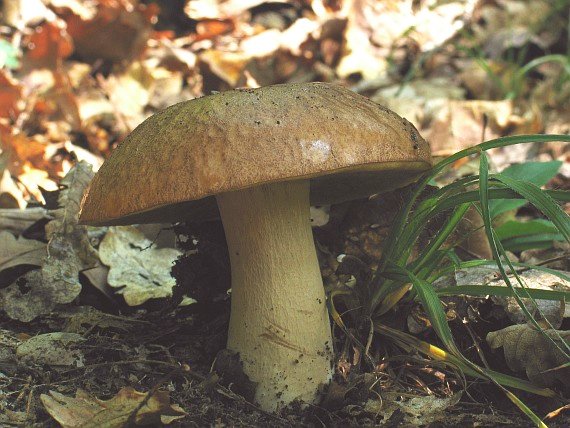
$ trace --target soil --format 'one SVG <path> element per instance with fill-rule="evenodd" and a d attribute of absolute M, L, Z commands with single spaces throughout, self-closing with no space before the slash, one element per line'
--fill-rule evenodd
<path fill-rule="evenodd" d="M 211 371 L 212 364 L 217 354 L 224 346 L 228 314 L 227 306 L 220 305 L 217 312 L 205 316 L 196 305 L 164 313 L 148 310 L 139 311 L 126 315 L 107 315 L 88 307 L 59 311 L 32 323 L 20 323 L 0 318 L 3 355 L 0 361 L 2 392 L 1 398 L 7 409 L 27 414 L 30 422 L 21 426 L 48 427 L 57 426 L 41 404 L 39 397 L 51 390 L 73 397 L 79 387 L 100 399 L 109 399 L 123 387 L 132 386 L 139 391 L 163 389 L 170 392 L 171 402 L 179 404 L 188 415 L 170 425 L 175 427 L 210 426 L 265 426 L 284 427 L 414 426 L 441 427 L 470 426 L 534 426 L 493 386 L 468 379 L 465 389 L 459 376 L 416 356 L 404 355 L 388 343 L 380 343 L 377 349 L 392 356 L 372 372 L 363 364 L 353 365 L 347 362 L 343 352 L 337 352 L 339 372 L 320 405 L 306 407 L 292 406 L 275 415 L 267 414 L 245 400 L 239 393 L 239 386 Z M 13 345 L 30 336 L 53 331 L 79 332 L 86 340 L 77 345 L 84 357 L 79 367 L 24 363 L 7 354 L 9 339 Z M 389 406 L 389 399 L 398 401 L 414 396 L 449 397 L 462 391 L 462 396 L 458 403 L 428 417 L 425 424 L 410 423 L 405 411 L 393 411 L 388 419 L 383 416 L 382 406 Z M 563 405 L 519 393 L 520 397 L 541 415 Z M 553 421 L 549 426 L 568 426 L 570 418 L 562 416 Z M 346 339 L 342 334 L 336 334 L 337 349 L 342 349 Z M 379 412 L 371 412 L 370 400 L 374 401 Z"/>

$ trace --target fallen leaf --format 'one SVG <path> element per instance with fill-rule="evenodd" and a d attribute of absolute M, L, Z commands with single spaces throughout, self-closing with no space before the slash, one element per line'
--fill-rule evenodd
<path fill-rule="evenodd" d="M 33 32 L 27 39 L 26 44 L 28 49 L 24 57 L 27 67 L 34 68 L 47 68 L 53 70 L 57 68 L 59 62 L 63 59 L 68 57 L 72 54 L 74 49 L 72 41 L 66 30 L 65 25 L 61 20 L 55 20 L 51 22 L 46 22 L 35 28 Z"/>
<path fill-rule="evenodd" d="M 18 105 L 22 95 L 22 86 L 4 70 L 0 70 L 0 117 L 8 118 L 17 116 L 20 109 Z"/>
<path fill-rule="evenodd" d="M 176 420 L 183 418 L 186 414 L 182 408 L 175 404 L 171 404 L 168 392 L 164 391 L 156 391 L 147 399 L 148 393 L 142 393 L 129 387 L 121 389 L 113 398 L 107 400 L 99 400 L 83 390 L 77 389 L 75 398 L 66 396 L 55 391 L 50 391 L 49 395 L 43 393 L 40 398 L 47 412 L 64 428 L 119 428 L 125 426 L 132 413 L 137 412 L 134 421 L 137 425 L 148 425 L 157 426 L 161 424 L 168 424 Z"/>
<path fill-rule="evenodd" d="M 58 304 L 68 303 L 74 300 L 82 289 L 79 280 L 79 270 L 95 266 L 98 262 L 96 251 L 92 247 L 89 241 L 86 226 L 78 226 L 79 205 L 84 192 L 88 185 L 93 175 L 91 168 L 86 162 L 80 162 L 60 181 L 63 188 L 60 192 L 58 199 L 59 208 L 51 211 L 53 218 L 45 227 L 47 240 L 47 254 L 42 262 L 41 269 L 30 271 L 10 285 L 0 291 L 0 298 L 2 302 L 2 308 L 10 318 L 28 322 L 42 314 L 49 313 Z"/>
<path fill-rule="evenodd" d="M 213 73 L 233 87 L 237 86 L 243 74 L 244 69 L 250 59 L 249 55 L 239 52 L 225 52 L 212 49 L 199 53 L 199 59 L 208 65 Z"/>
<path fill-rule="evenodd" d="M 461 393 L 457 393 L 449 397 L 441 398 L 431 395 L 427 396 L 415 397 L 405 400 L 401 400 L 401 395 L 396 392 L 392 393 L 388 392 L 385 396 L 384 392 L 381 400 L 373 399 L 369 399 L 366 403 L 364 408 L 366 412 L 371 413 L 375 415 L 382 414 L 384 420 L 388 420 L 394 412 L 399 411 L 403 413 L 403 421 L 405 425 L 415 427 L 423 426 L 427 424 L 431 424 L 438 421 L 446 420 L 448 417 L 446 410 L 458 403 L 462 395 Z"/>
<path fill-rule="evenodd" d="M 84 355 L 78 348 L 78 344 L 86 340 L 79 334 L 63 332 L 52 332 L 54 333 L 41 334 L 33 337 L 21 343 L 16 349 L 16 355 L 20 363 L 27 365 L 33 364 L 38 365 L 83 367 L 84 365 Z"/>
<path fill-rule="evenodd" d="M 99 247 L 99 255 L 102 263 L 110 267 L 108 278 L 108 284 L 119 289 L 117 293 L 122 294 L 126 302 L 130 306 L 140 305 L 150 299 L 170 297 L 176 281 L 170 274 L 173 263 L 181 255 L 180 251 L 170 248 L 155 249 L 152 245 L 152 241 L 146 238 L 143 233 L 133 226 L 124 227 L 110 227 Z"/>
<path fill-rule="evenodd" d="M 546 318 L 554 328 L 560 328 L 564 317 L 569 316 L 565 314 L 567 305 L 563 301 L 535 299 L 538 309 L 538 311 L 529 299 L 523 298 L 522 301 L 529 312 L 538 320 Z M 550 273 L 536 270 L 530 270 L 518 274 L 526 287 L 545 290 L 562 291 L 570 292 L 570 282 L 556 276 Z M 515 323 L 520 324 L 526 323 L 526 317 L 514 297 L 508 297 L 492 296 L 494 302 L 503 306 L 508 315 L 509 319 Z M 507 287 L 503 280 L 489 283 L 489 285 Z M 511 282 L 516 285 L 516 280 L 511 278 Z"/>
<path fill-rule="evenodd" d="M 27 239 L 21 237 L 17 238 L 12 233 L 5 231 L 0 231 L 0 272 L 9 268 L 20 265 L 30 265 L 41 266 L 46 254 L 46 244 L 39 241 Z"/>
<path fill-rule="evenodd" d="M 187 1 L 184 11 L 189 17 L 196 20 L 211 19 L 226 19 L 240 14 L 252 8 L 264 3 L 268 3 L 268 0 L 193 0 L 191 1 Z M 272 0 L 271 3 L 287 3 L 287 0 Z"/>
<path fill-rule="evenodd" d="M 498 331 L 488 333 L 486 340 L 492 349 L 503 348 L 506 361 L 511 370 L 519 372 L 524 370 L 530 380 L 540 386 L 546 387 L 555 385 L 558 381 L 563 385 L 568 385 L 570 381 L 570 367 L 560 367 L 568 363 L 567 357 L 544 335 L 548 336 L 566 351 L 570 342 L 570 331 L 545 330 L 541 333 L 527 324 L 510 326 Z M 565 346 L 558 336 L 566 342 Z"/>
<path fill-rule="evenodd" d="M 144 50 L 152 29 L 151 23 L 156 19 L 156 5 L 146 6 L 139 2 L 128 0 L 124 1 L 99 1 L 96 15 L 90 19 L 85 19 L 81 16 L 71 12 L 65 16 L 68 31 L 73 39 L 78 53 L 83 57 L 89 60 L 104 59 L 112 61 L 127 61 L 137 58 Z"/>
<path fill-rule="evenodd" d="M 433 156 L 449 156 L 463 149 L 471 147 L 485 141 L 502 136 L 509 126 L 517 124 L 519 118 L 514 116 L 512 100 L 496 101 L 468 100 L 470 101 L 449 101 L 444 109 L 436 116 L 425 134 L 426 139 L 430 141 Z"/>
<path fill-rule="evenodd" d="M 101 82 L 114 108 L 114 114 L 120 117 L 118 118 L 125 122 L 127 127 L 125 131 L 129 132 L 145 119 L 144 110 L 150 100 L 151 93 L 154 87 L 154 79 L 149 70 L 145 67 L 143 63 L 137 61 L 131 64 L 123 73 L 115 75 L 110 75 L 106 80 Z"/>
<path fill-rule="evenodd" d="M 434 284 L 437 288 L 459 286 L 470 286 L 481 285 L 499 287 L 507 287 L 506 283 L 498 277 L 497 267 L 491 266 L 480 266 L 471 268 L 457 270 L 453 276 L 443 277 Z M 534 299 L 539 309 L 537 310 L 529 298 L 522 298 L 523 303 L 529 312 L 538 320 L 545 318 L 556 328 L 560 326 L 564 317 L 568 316 L 565 302 L 554 300 Z M 529 270 L 518 273 L 525 287 L 544 290 L 561 291 L 570 291 L 570 283 L 550 273 L 534 270 Z M 498 305 L 502 306 L 510 320 L 518 324 L 523 324 L 527 322 L 526 317 L 514 297 L 491 296 L 492 300 Z M 510 277 L 510 281 L 515 286 L 520 296 L 524 293 L 520 288 L 515 278 Z"/>
<path fill-rule="evenodd" d="M 69 310 L 58 313 L 59 316 L 67 319 L 65 326 L 65 331 L 71 333 L 84 334 L 96 327 L 100 329 L 112 329 L 127 332 L 135 327 L 145 323 L 145 321 L 140 321 L 126 316 L 114 315 L 102 312 L 90 306 L 71 307 Z"/>
<path fill-rule="evenodd" d="M 7 24 L 16 28 L 22 29 L 27 26 L 37 23 L 43 20 L 53 20 L 55 16 L 44 4 L 41 0 L 12 0 L 4 2 L 2 10 L 2 22 Z"/>
<path fill-rule="evenodd" d="M 0 208 L 25 208 L 27 204 L 23 195 L 22 189 L 20 189 L 12 177 L 9 171 L 7 169 L 3 171 L 0 177 Z"/>

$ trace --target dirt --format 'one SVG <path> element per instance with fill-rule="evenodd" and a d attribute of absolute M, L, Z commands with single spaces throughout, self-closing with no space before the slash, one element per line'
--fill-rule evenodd
<path fill-rule="evenodd" d="M 342 352 L 337 353 L 337 365 L 347 367 L 328 389 L 321 404 L 304 408 L 293 406 L 276 415 L 264 413 L 236 392 L 240 388 L 234 384 L 225 385 L 216 372 L 211 371 L 213 360 L 224 345 L 228 313 L 226 309 L 206 317 L 195 307 L 162 313 L 148 310 L 109 317 L 90 308 L 56 311 L 50 316 L 25 324 L 1 318 L 0 370 L 3 374 L 0 399 L 5 409 L 24 413 L 29 420 L 21 426 L 48 427 L 58 426 L 47 413 L 39 400 L 40 395 L 52 390 L 72 397 L 80 387 L 100 399 L 109 399 L 123 387 L 132 386 L 139 391 L 162 389 L 170 392 L 171 401 L 179 405 L 187 412 L 187 416 L 171 425 L 183 427 L 200 426 L 315 426 L 345 427 L 352 426 L 419 426 L 410 422 L 405 410 L 393 411 L 388 419 L 383 417 L 382 406 L 390 407 L 389 399 L 399 401 L 412 396 L 445 398 L 464 391 L 458 403 L 426 417 L 428 427 L 477 426 L 532 426 L 503 395 L 492 386 L 467 379 L 466 390 L 456 374 L 413 356 L 397 355 L 389 343 L 379 345 L 380 350 L 391 353 L 391 358 L 372 373 L 363 365 L 352 365 L 343 360 Z M 29 337 L 52 331 L 78 332 L 85 340 L 76 346 L 84 357 L 78 367 L 19 362 L 13 351 L 15 345 Z M 546 402 L 524 395 L 518 395 L 541 414 L 555 407 L 552 401 Z M 563 426 L 570 422 L 569 418 L 560 417 L 549 426 Z M 346 338 L 337 334 L 337 348 L 341 348 Z M 377 414 L 371 408 L 380 410 Z"/>

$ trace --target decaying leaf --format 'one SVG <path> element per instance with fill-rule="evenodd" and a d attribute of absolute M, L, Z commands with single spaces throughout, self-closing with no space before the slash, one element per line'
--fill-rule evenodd
<path fill-rule="evenodd" d="M 46 244 L 39 241 L 26 239 L 21 237 L 17 238 L 9 232 L 1 231 L 0 234 L 0 271 L 19 265 L 30 265 L 41 266 L 43 262 L 46 252 Z"/>
<path fill-rule="evenodd" d="M 6 72 L 4 70 L 0 70 L 0 117 L 6 117 L 15 116 L 18 112 L 19 108 L 18 107 L 22 91 L 21 85 Z"/>
<path fill-rule="evenodd" d="M 540 314 L 529 299 L 522 299 L 528 311 L 537 319 L 546 318 L 554 328 L 558 328 L 562 324 L 563 318 L 569 316 L 565 303 L 561 301 L 535 299 L 540 312 Z M 527 287 L 545 290 L 564 291 L 570 291 L 570 282 L 556 276 L 550 273 L 533 270 L 520 273 L 520 276 Z M 522 324 L 526 322 L 526 318 L 522 310 L 513 297 L 506 297 L 494 296 L 493 300 L 504 307 L 510 319 L 517 324 Z M 494 282 L 488 285 L 506 286 L 503 280 Z M 515 280 L 511 281 L 516 284 Z"/>
<path fill-rule="evenodd" d="M 86 340 L 81 335 L 73 333 L 58 332 L 36 335 L 35 336 L 21 343 L 16 350 L 16 355 L 20 363 L 26 364 L 47 365 L 55 367 L 62 366 L 71 366 L 82 367 L 84 364 L 83 360 L 84 358 L 83 353 L 78 348 L 78 344 Z"/>
<path fill-rule="evenodd" d="M 124 316 L 114 315 L 102 312 L 94 308 L 86 306 L 71 308 L 58 314 L 67 320 L 64 331 L 74 333 L 83 334 L 95 327 L 102 329 L 112 329 L 126 332 L 132 329 L 138 324 L 145 324 L 145 321 L 141 321 Z"/>
<path fill-rule="evenodd" d="M 529 379 L 538 385 L 546 387 L 555 385 L 558 381 L 567 386 L 570 382 L 570 367 L 560 367 L 568 363 L 566 356 L 549 340 L 544 335 L 548 336 L 563 349 L 567 349 L 570 342 L 570 331 L 564 331 L 546 330 L 542 333 L 527 324 L 510 326 L 498 331 L 488 333 L 486 340 L 493 349 L 503 347 L 505 358 L 508 365 L 513 371 L 525 371 Z M 566 346 L 561 342 L 558 335 L 566 342 Z"/>
<path fill-rule="evenodd" d="M 152 242 L 145 237 L 143 233 L 136 228 L 131 226 L 111 227 L 99 247 L 99 255 L 102 263 L 110 267 L 108 278 L 109 285 L 119 288 L 118 293 L 123 295 L 127 304 L 131 306 L 141 305 L 149 299 L 170 297 L 176 281 L 170 274 L 173 263 L 180 256 L 181 252 L 171 248 L 156 249 L 152 246 Z"/>
<path fill-rule="evenodd" d="M 446 419 L 446 409 L 458 403 L 461 398 L 462 394 L 458 393 L 446 398 L 439 398 L 435 396 L 426 396 L 414 397 L 408 400 L 399 401 L 399 393 L 388 393 L 383 395 L 384 400 L 378 400 L 372 399 L 368 400 L 365 406 L 366 411 L 375 415 L 382 414 L 384 420 L 388 420 L 394 412 L 399 411 L 403 412 L 403 422 L 408 426 L 422 426 Z"/>
<path fill-rule="evenodd" d="M 164 391 L 156 391 L 149 398 L 147 393 L 139 392 L 130 387 L 121 389 L 111 400 L 100 400 L 92 396 L 83 390 L 78 389 L 75 397 L 69 397 L 52 390 L 49 394 L 42 394 L 40 398 L 47 412 L 64 428 L 106 428 L 123 427 L 135 411 L 134 422 L 138 425 L 146 425 L 157 426 L 161 424 L 168 424 L 176 420 L 183 418 L 186 414 L 182 408 L 175 404 L 171 404 L 168 392 Z"/>
<path fill-rule="evenodd" d="M 79 206 L 83 194 L 93 175 L 91 168 L 86 162 L 78 162 L 61 181 L 63 188 L 59 194 L 58 201 L 59 208 L 50 212 L 54 218 L 45 227 L 48 242 L 46 254 L 41 264 L 41 269 L 29 272 L 4 289 L 0 290 L 0 299 L 1 307 L 11 318 L 26 322 L 51 311 L 57 304 L 69 303 L 75 299 L 81 290 L 81 285 L 79 281 L 79 271 L 85 268 L 95 266 L 98 262 L 98 258 L 88 239 L 86 227 L 78 225 Z"/>
<path fill-rule="evenodd" d="M 93 60 L 102 58 L 114 61 L 129 60 L 138 56 L 144 49 L 152 29 L 151 22 L 156 14 L 156 6 L 147 6 L 139 2 L 127 1 L 107 1 L 98 3 L 98 10 L 94 16 L 84 19 L 86 15 L 81 16 L 75 14 L 76 10 L 65 16 L 68 30 L 73 39 L 78 53 L 84 57 Z"/>

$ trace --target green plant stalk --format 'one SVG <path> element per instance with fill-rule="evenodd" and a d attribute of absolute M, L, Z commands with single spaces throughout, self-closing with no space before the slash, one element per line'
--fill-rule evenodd
<path fill-rule="evenodd" d="M 509 267 L 523 291 L 526 292 L 526 288 L 524 284 L 508 258 L 492 227 L 488 201 L 488 162 L 486 153 L 482 152 L 480 160 L 480 200 L 482 216 L 485 225 L 485 229 L 490 245 L 494 259 L 503 279 L 507 285 L 513 292 L 513 296 L 528 320 L 537 330 L 542 331 L 542 329 L 536 320 L 530 313 L 524 304 L 516 289 L 510 281 L 502 263 L 501 255 Z M 551 343 L 565 355 L 570 361 L 570 355 L 549 336 L 545 335 Z M 539 313 L 541 312 L 535 300 L 527 293 L 525 297 L 529 298 Z M 515 186 L 519 188 L 517 180 L 506 179 L 503 175 L 502 180 L 507 184 L 516 181 Z M 541 202 L 554 204 L 555 202 L 544 198 Z M 569 352 L 570 346 L 561 340 Z M 552 327 L 545 316 L 543 317 L 551 329 Z M 557 212 L 550 207 L 547 207 L 547 211 Z M 538 198 L 533 193 L 533 198 Z M 542 210 L 545 207 L 538 207 Z M 525 193 L 525 189 L 521 189 Z"/>
<path fill-rule="evenodd" d="M 430 181 L 444 169 L 458 160 L 464 157 L 474 155 L 493 148 L 510 146 L 510 145 L 534 142 L 542 142 L 559 141 L 570 142 L 570 136 L 566 135 L 521 135 L 500 138 L 488 141 L 479 145 L 465 149 L 443 160 L 433 167 L 431 171 L 425 174 L 418 184 L 415 190 L 397 218 L 393 226 L 392 232 L 387 240 L 385 248 L 377 270 L 370 284 L 370 288 L 372 292 L 366 313 L 370 316 L 380 304 L 384 293 L 382 285 L 383 281 L 381 274 L 386 268 L 389 261 L 393 259 L 399 244 L 406 244 L 406 242 L 399 241 L 404 230 L 413 206 Z"/>

